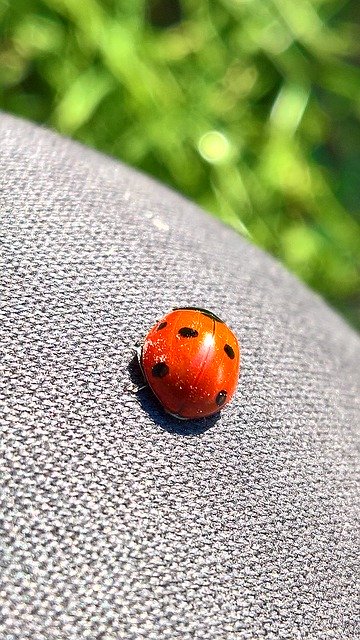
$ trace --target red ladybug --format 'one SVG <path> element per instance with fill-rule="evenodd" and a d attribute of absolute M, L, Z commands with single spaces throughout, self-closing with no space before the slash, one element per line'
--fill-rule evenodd
<path fill-rule="evenodd" d="M 191 307 L 175 309 L 162 318 L 150 331 L 146 337 L 142 347 L 139 359 L 145 378 L 153 392 L 167 412 L 180 419 L 189 419 L 205 417 L 216 413 L 231 400 L 235 391 L 239 375 L 240 353 L 238 341 L 233 333 L 221 319 L 211 312 L 201 308 Z"/>

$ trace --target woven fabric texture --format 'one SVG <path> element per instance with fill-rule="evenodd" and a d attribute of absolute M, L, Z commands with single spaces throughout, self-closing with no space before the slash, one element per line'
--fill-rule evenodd
<path fill-rule="evenodd" d="M 359 372 L 360 344 L 358 336 L 321 300 L 264 253 L 178 195 L 121 164 L 38 127 L 2 114 L 0 118 L 0 203 L 2 254 L 1 281 L 0 375 L 1 435 L 0 508 L 2 552 L 0 558 L 0 640 L 279 640 L 354 640 L 360 637 L 358 599 L 359 568 L 358 477 Z M 184 424 L 165 415 L 147 391 L 135 393 L 140 377 L 133 362 L 133 348 L 157 320 L 174 306 L 201 305 L 223 317 L 239 337 L 242 350 L 242 376 L 236 397 L 217 419 Z"/>

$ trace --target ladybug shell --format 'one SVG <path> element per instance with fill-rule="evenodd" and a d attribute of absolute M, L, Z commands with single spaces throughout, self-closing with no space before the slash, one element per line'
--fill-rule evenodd
<path fill-rule="evenodd" d="M 204 309 L 186 307 L 174 310 L 169 313 L 152 328 L 145 339 L 140 356 L 140 363 L 145 377 L 150 387 L 167 412 L 181 419 L 201 418 L 216 413 L 231 400 L 236 388 L 239 374 L 240 354 L 238 342 L 232 331 L 215 315 Z"/>

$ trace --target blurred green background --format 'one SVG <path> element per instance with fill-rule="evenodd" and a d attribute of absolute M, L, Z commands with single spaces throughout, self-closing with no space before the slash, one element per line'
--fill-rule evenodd
<path fill-rule="evenodd" d="M 173 186 L 273 254 L 338 308 L 352 324 L 360 328 L 360 66 L 360 2 L 351 0 L 0 0 L 0 109 L 52 126 L 61 132 L 115 156 Z"/>

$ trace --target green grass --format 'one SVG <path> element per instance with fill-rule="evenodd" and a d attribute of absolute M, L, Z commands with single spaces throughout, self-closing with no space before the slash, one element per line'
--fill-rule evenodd
<path fill-rule="evenodd" d="M 0 0 L 0 108 L 48 125 L 87 144 L 111 154 L 175 187 L 274 255 L 338 308 L 355 326 L 360 327 L 360 144 L 360 113 L 359 24 L 360 8 L 357 2 L 331 0 L 134 0 Z"/>

